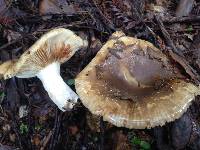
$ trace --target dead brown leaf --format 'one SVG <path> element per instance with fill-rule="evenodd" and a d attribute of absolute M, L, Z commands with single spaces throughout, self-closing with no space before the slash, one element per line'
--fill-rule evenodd
<path fill-rule="evenodd" d="M 72 135 L 76 135 L 77 134 L 79 130 L 77 126 L 69 126 L 69 128 L 68 128 L 70 132 Z"/>
<path fill-rule="evenodd" d="M 39 7 L 39 11 L 41 15 L 50 14 L 74 14 L 76 11 L 73 5 L 72 4 L 68 4 L 66 0 L 42 0 L 40 3 Z"/>
<path fill-rule="evenodd" d="M 39 145 L 41 141 L 40 137 L 37 133 L 33 138 L 32 143 L 37 146 L 39 146 Z"/>
<path fill-rule="evenodd" d="M 117 131 L 117 132 L 113 134 L 113 139 L 115 144 L 113 145 L 115 145 L 114 149 L 117 150 L 131 150 L 131 146 L 129 145 L 127 136 L 125 134 L 124 135 L 122 131 Z"/>
<path fill-rule="evenodd" d="M 12 1 L 10 0 L 1 0 L 0 3 L 0 23 L 5 25 L 14 23 L 16 18 L 25 16 L 26 14 L 25 12 L 16 8 L 12 7 Z"/>

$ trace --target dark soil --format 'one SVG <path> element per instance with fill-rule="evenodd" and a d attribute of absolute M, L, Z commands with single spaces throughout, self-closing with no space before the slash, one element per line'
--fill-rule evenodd
<path fill-rule="evenodd" d="M 0 0 L 0 62 L 4 62 L 5 60 L 17 58 L 38 39 L 43 34 L 48 31 L 57 27 L 62 27 L 70 29 L 89 41 L 89 47 L 85 50 L 80 50 L 67 62 L 61 66 L 61 70 L 62 76 L 67 83 L 76 77 L 76 76 L 91 60 L 113 32 L 118 30 L 122 30 L 128 35 L 149 41 L 159 48 L 175 62 L 180 68 L 188 79 L 199 85 L 200 73 L 200 0 L 93 0 L 14 0 Z M 37 78 L 23 79 L 13 78 L 5 81 L 0 79 L 0 150 L 25 149 L 35 150 L 36 149 L 45 150 L 43 149 L 51 150 L 55 149 L 64 150 L 86 150 L 107 149 L 120 150 L 129 149 L 140 150 L 158 149 L 162 150 L 185 149 L 200 150 L 200 99 L 198 96 L 186 113 L 179 119 L 162 127 L 158 127 L 148 130 L 133 130 L 115 127 L 105 122 L 100 118 L 94 118 L 84 106 L 80 102 L 72 111 L 63 113 L 58 109 L 48 96 L 41 83 Z M 72 82 L 71 88 L 75 90 Z"/>

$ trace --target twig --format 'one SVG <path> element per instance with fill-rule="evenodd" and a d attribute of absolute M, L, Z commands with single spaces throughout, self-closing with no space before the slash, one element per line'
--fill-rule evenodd
<path fill-rule="evenodd" d="M 175 17 L 168 19 L 162 21 L 165 23 L 184 23 L 199 22 L 200 20 L 200 16 L 196 15 L 197 16 L 191 16 L 179 17 Z"/>
<path fill-rule="evenodd" d="M 100 145 L 99 149 L 102 150 L 104 150 L 104 132 L 105 128 L 103 118 L 102 116 L 100 119 Z"/>
<path fill-rule="evenodd" d="M 10 88 L 8 89 L 12 90 L 6 93 L 11 96 L 9 98 L 7 95 L 7 100 L 9 100 L 9 99 L 15 102 L 13 103 L 15 104 L 11 104 L 10 102 L 10 111 L 9 113 L 11 117 L 12 122 L 12 126 L 18 140 L 19 145 L 20 149 L 24 150 L 23 149 L 26 147 L 22 144 L 24 144 L 20 133 L 18 127 L 18 123 L 16 118 L 17 106 L 18 95 L 16 93 L 15 95 L 10 92 L 13 91 L 15 91 L 17 88 L 17 86 L 15 78 L 11 78 L 13 79 L 10 79 L 10 82 L 8 87 L 6 88 Z"/>
<path fill-rule="evenodd" d="M 13 129 L 15 133 L 18 140 L 19 145 L 20 149 L 21 150 L 23 150 L 24 149 L 22 145 L 22 140 L 20 134 L 17 129 L 17 125 L 15 117 L 15 113 L 11 113 L 12 123 Z"/>
<path fill-rule="evenodd" d="M 52 136 L 52 131 L 50 131 L 48 135 L 44 138 L 43 143 L 40 149 L 40 150 L 44 150 Z"/>
<path fill-rule="evenodd" d="M 45 17 L 54 17 L 60 19 L 58 18 L 65 17 L 69 17 L 78 18 L 80 15 L 80 17 L 84 15 L 88 15 L 88 12 L 86 11 L 82 11 L 80 12 L 76 13 L 78 14 L 63 14 L 65 13 L 57 14 L 53 14 L 37 15 L 25 16 L 16 18 L 15 20 L 22 22 L 29 23 L 38 23 L 40 21 L 44 22 L 45 20 L 45 22 L 50 20 L 52 19 L 48 19 L 46 20 L 42 18 Z"/>
<path fill-rule="evenodd" d="M 108 26 L 112 30 L 116 31 L 116 30 L 113 24 L 103 13 L 99 8 L 94 0 L 91 0 L 92 2 L 95 6 L 96 7 L 100 15 L 101 15 L 102 18 L 103 18 L 102 20 L 104 22 L 105 25 L 108 25 Z M 106 20 L 106 22 L 104 20 Z M 107 23 L 106 23 L 107 22 Z"/>
<path fill-rule="evenodd" d="M 52 136 L 51 140 L 49 150 L 54 150 L 58 140 L 59 133 L 60 129 L 59 131 L 60 128 L 61 122 L 62 113 L 59 114 L 58 110 L 59 111 L 56 107 L 56 114 L 54 126 L 53 132 L 51 138 Z"/>
<path fill-rule="evenodd" d="M 177 13 L 175 13 L 177 17 L 186 16 L 188 16 L 192 10 L 195 0 L 180 0 L 177 7 L 176 12 Z"/>
<path fill-rule="evenodd" d="M 139 20 L 139 22 L 141 22 L 147 29 L 152 35 L 155 39 L 158 39 L 158 41 L 161 41 L 160 37 L 156 35 L 154 31 L 148 26 L 144 20 L 139 14 L 139 13 L 138 9 L 133 6 L 132 5 L 132 10 L 133 8 L 136 13 L 135 15 L 136 15 Z M 160 44 L 160 43 L 159 42 L 159 44 Z"/>
<path fill-rule="evenodd" d="M 11 42 L 5 44 L 0 47 L 0 50 L 4 49 L 13 44 L 14 44 L 23 39 L 23 37 L 22 37 L 20 38 L 19 38 L 15 40 L 14 40 Z"/>
<path fill-rule="evenodd" d="M 86 24 L 85 22 L 81 21 L 77 21 L 75 22 L 74 22 L 70 24 L 64 24 L 60 26 L 53 27 L 51 28 L 38 30 L 34 32 L 30 33 L 26 34 L 28 33 L 20 32 L 22 35 L 23 33 L 22 37 L 19 38 L 3 45 L 1 47 L 0 45 L 0 50 L 4 49 L 20 41 L 29 36 L 33 36 L 36 35 L 41 34 L 41 32 L 46 32 L 54 28 L 56 28 L 65 27 L 63 28 L 73 27 L 73 26 L 78 28 L 91 29 L 98 31 L 100 30 L 97 29 L 92 27 L 86 26 L 83 25 Z"/>
<path fill-rule="evenodd" d="M 31 105 L 29 102 L 29 106 L 28 119 L 28 140 L 27 138 L 28 145 L 30 150 L 33 150 L 33 146 L 31 140 L 32 136 L 31 133 L 32 127 L 31 129 L 32 122 L 32 118 L 31 113 L 32 115 L 31 109 Z"/>
<path fill-rule="evenodd" d="M 155 17 L 155 18 L 160 28 L 160 30 L 161 30 L 167 44 L 168 45 L 172 48 L 174 52 L 180 56 L 183 56 L 183 54 L 179 52 L 179 51 L 176 47 L 171 39 L 169 34 L 165 28 L 162 21 L 161 20 L 161 19 L 156 16 Z"/>
<path fill-rule="evenodd" d="M 193 68 L 189 65 L 187 61 L 185 61 L 183 53 L 180 53 L 178 50 L 170 37 L 169 33 L 167 31 L 164 26 L 162 21 L 156 16 L 155 17 L 156 21 L 157 21 L 160 28 L 160 30 L 161 30 L 167 44 L 167 45 L 171 47 L 173 51 L 171 51 L 169 50 L 168 52 L 172 59 L 180 65 L 185 71 L 187 75 L 189 75 L 192 80 L 197 84 L 199 84 L 200 78 L 200 77 Z"/>
<path fill-rule="evenodd" d="M 54 125 L 52 136 L 50 144 L 49 149 L 52 150 L 54 149 L 54 145 L 56 145 L 54 143 L 55 135 L 57 127 L 58 115 L 58 110 L 56 107 L 55 111 L 56 110 L 55 116 L 55 120 Z"/>

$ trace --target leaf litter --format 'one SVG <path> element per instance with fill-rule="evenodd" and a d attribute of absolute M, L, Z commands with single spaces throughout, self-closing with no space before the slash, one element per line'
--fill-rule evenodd
<path fill-rule="evenodd" d="M 126 0 L 101 0 L 72 0 L 68 1 L 62 0 L 44 0 L 40 1 L 24 0 L 7 1 L 1 0 L 0 3 L 0 39 L 0 63 L 10 59 L 17 58 L 40 37 L 43 33 L 57 27 L 63 27 L 68 28 L 78 33 L 83 32 L 88 39 L 89 45 L 87 50 L 76 53 L 71 60 L 61 67 L 61 73 L 66 82 L 74 89 L 74 79 L 79 72 L 89 63 L 98 51 L 107 40 L 111 33 L 117 30 L 122 30 L 128 35 L 150 41 L 173 59 L 174 64 L 178 65 L 183 72 L 191 79 L 196 82 L 199 81 L 200 65 L 199 42 L 200 16 L 200 1 L 196 0 L 182 0 L 178 1 L 156 0 L 138 0 L 134 1 Z M 101 119 L 96 120 L 94 119 L 87 120 L 88 110 L 81 103 L 70 112 L 63 113 L 59 112 L 46 93 L 39 80 L 35 78 L 23 80 L 15 78 L 6 81 L 0 81 L 0 99 L 1 103 L 0 126 L 0 138 L 1 144 L 0 149 L 96 149 L 161 149 L 165 148 L 190 149 L 200 149 L 200 125 L 200 113 L 199 109 L 200 105 L 199 96 L 183 117 L 172 123 L 169 123 L 162 127 L 149 130 L 130 130 L 123 128 L 117 128 L 105 122 L 102 127 Z M 91 128 L 91 124 L 95 124 L 99 129 Z M 161 27 L 156 21 L 161 21 Z"/>

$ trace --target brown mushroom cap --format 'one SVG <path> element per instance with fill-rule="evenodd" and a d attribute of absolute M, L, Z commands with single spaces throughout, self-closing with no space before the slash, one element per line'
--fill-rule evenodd
<path fill-rule="evenodd" d="M 42 36 L 39 40 L 26 51 L 22 54 L 22 55 L 18 60 L 8 61 L 0 65 L 0 75 L 4 77 L 4 79 L 13 78 L 11 77 L 16 76 L 22 78 L 26 78 L 33 77 L 41 70 L 48 65 L 54 62 L 64 63 L 66 61 L 72 57 L 76 51 L 82 47 L 85 47 L 87 44 L 87 42 L 83 40 L 78 36 L 71 31 L 67 29 L 62 28 L 58 28 L 50 31 Z"/>
<path fill-rule="evenodd" d="M 154 127 L 159 125 L 163 125 L 178 118 L 185 112 L 196 95 L 200 93 L 199 87 L 198 87 L 191 83 L 187 82 L 183 75 L 179 71 L 162 52 L 147 41 L 125 36 L 122 32 L 117 32 L 112 35 L 111 39 L 107 42 L 97 54 L 96 56 L 82 72 L 76 77 L 75 84 L 76 90 L 82 102 L 93 114 L 103 116 L 103 119 L 119 127 L 123 127 L 141 129 Z"/>

